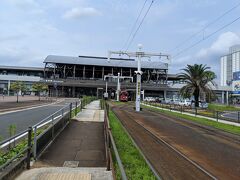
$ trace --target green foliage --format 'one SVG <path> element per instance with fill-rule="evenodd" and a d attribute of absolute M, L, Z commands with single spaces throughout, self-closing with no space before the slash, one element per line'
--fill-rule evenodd
<path fill-rule="evenodd" d="M 17 95 L 17 103 L 18 101 L 18 95 L 20 91 L 23 92 L 27 90 L 27 88 L 24 82 L 20 81 L 16 81 L 16 82 L 11 83 L 10 88 L 10 90 L 14 91 Z"/>
<path fill-rule="evenodd" d="M 110 111 L 109 116 L 111 129 L 120 157 L 124 166 L 125 171 L 129 179 L 156 179 L 150 168 L 148 166 L 144 159 L 127 134 L 124 130 L 121 124 L 117 118 L 112 111 Z M 121 177 L 119 169 L 116 161 L 113 157 L 114 162 L 114 166 L 116 171 L 116 177 L 117 179 L 121 179 Z"/>
<path fill-rule="evenodd" d="M 215 84 L 213 81 L 216 77 L 215 73 L 209 70 L 210 68 L 205 65 L 200 64 L 195 64 L 193 65 L 187 65 L 187 67 L 183 69 L 182 68 L 183 72 L 177 76 L 187 84 L 181 88 L 180 91 L 181 96 L 185 98 L 189 98 L 190 96 L 194 96 L 195 102 L 195 107 L 199 107 L 199 97 L 204 94 L 206 94 L 209 100 L 212 98 L 210 97 L 215 95 L 211 89 L 210 84 L 214 85 Z"/>
<path fill-rule="evenodd" d="M 159 112 L 163 113 L 170 116 L 175 117 L 182 118 L 191 121 L 197 122 L 197 123 L 212 127 L 232 133 L 240 135 L 240 127 L 232 125 L 222 123 L 215 121 L 209 120 L 205 118 L 196 117 L 184 114 L 177 113 L 175 112 L 171 112 L 167 110 L 159 109 L 156 108 L 143 105 L 142 105 L 143 107 L 148 109 L 152 109 Z"/>
<path fill-rule="evenodd" d="M 222 111 L 240 111 L 240 108 L 232 106 L 223 105 L 219 104 L 209 104 L 208 108 L 209 110 Z"/>
<path fill-rule="evenodd" d="M 38 82 L 39 83 L 34 83 L 32 86 L 33 91 L 42 92 L 49 90 L 48 89 L 48 85 L 44 83 Z"/>
<path fill-rule="evenodd" d="M 25 140 L 19 143 L 14 147 L 12 148 L 8 151 L 4 153 L 2 152 L 0 152 L 0 166 L 4 164 L 9 160 L 11 159 L 22 151 L 27 147 L 27 140 Z M 24 155 L 19 155 L 18 159 L 19 158 L 23 156 Z"/>
<path fill-rule="evenodd" d="M 35 82 L 32 86 L 33 91 L 34 91 L 38 92 L 39 96 L 39 101 L 40 99 L 40 93 L 43 92 L 47 91 L 48 89 L 48 85 L 44 83 L 38 82 L 36 84 Z"/>
<path fill-rule="evenodd" d="M 14 136 L 16 133 L 16 125 L 15 124 L 11 124 L 11 126 L 10 124 L 8 128 L 9 136 L 9 137 Z"/>
<path fill-rule="evenodd" d="M 18 93 L 21 91 L 23 92 L 27 90 L 27 88 L 24 82 L 20 81 L 16 81 L 16 82 L 11 83 L 10 89 L 15 92 Z"/>
<path fill-rule="evenodd" d="M 22 141 L 18 142 L 18 143 L 15 147 L 15 145 L 9 149 L 7 150 L 9 151 L 4 152 L 0 151 L 0 166 L 4 164 L 8 161 L 14 157 L 22 151 L 27 147 L 27 138 L 23 139 Z M 46 130 L 48 126 L 46 126 L 42 127 L 43 128 L 37 130 L 37 136 L 44 132 L 45 128 Z M 34 137 L 34 133 L 32 133 L 32 142 L 33 144 Z M 18 158 L 23 157 L 23 154 L 20 154 L 18 157 Z M 1 142 L 1 138 L 0 140 Z"/>

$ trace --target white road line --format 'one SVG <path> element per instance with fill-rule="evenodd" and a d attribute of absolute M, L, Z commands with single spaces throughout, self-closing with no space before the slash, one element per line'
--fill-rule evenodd
<path fill-rule="evenodd" d="M 64 100 L 60 101 L 58 101 L 53 103 L 41 105 L 40 106 L 28 107 L 30 108 L 16 110 L 4 112 L 0 113 L 0 115 L 5 115 L 6 114 L 18 112 L 22 111 L 29 110 L 42 107 L 48 106 L 59 103 L 63 102 Z"/>
<path fill-rule="evenodd" d="M 0 146 L 0 149 L 5 147 L 10 144 L 23 137 L 27 135 L 29 133 L 27 132 L 23 134 L 5 143 Z M 39 128 L 40 128 L 53 121 L 52 120 L 52 119 L 48 121 L 43 123 L 44 124 L 42 124 L 36 127 Z M 54 121 L 55 120 L 59 118 L 63 116 L 61 115 L 57 115 L 59 116 L 54 117 Z M 65 112 L 64 115 L 68 113 L 69 112 Z"/>

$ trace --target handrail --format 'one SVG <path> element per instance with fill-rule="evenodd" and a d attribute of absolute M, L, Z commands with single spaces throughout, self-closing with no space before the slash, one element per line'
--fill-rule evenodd
<path fill-rule="evenodd" d="M 6 139 L 1 142 L 0 143 L 0 149 L 4 147 L 1 147 L 6 143 L 10 141 L 14 140 L 18 137 L 28 132 L 28 129 L 25 130 L 13 136 Z"/>
<path fill-rule="evenodd" d="M 32 155 L 35 159 L 36 155 L 37 139 L 37 129 L 49 123 L 51 123 L 51 127 L 54 133 L 54 131 L 55 125 L 62 120 L 64 121 L 64 126 L 55 133 L 52 134 L 53 138 L 54 139 L 66 126 L 69 122 L 69 118 L 72 118 L 65 115 L 69 113 L 70 116 L 73 111 L 75 107 L 76 108 L 80 107 L 81 103 L 82 102 L 76 101 L 75 104 L 71 103 L 63 107 L 42 120 L 38 123 L 19 133 L 0 142 L 0 149 L 1 149 L 21 138 L 25 138 L 23 139 L 27 141 L 26 147 L 21 148 L 21 149 L 15 156 L 15 154 L 4 162 L 5 163 L 0 166 L 0 172 L 4 170 L 5 168 L 9 168 L 12 170 L 8 171 L 7 172 L 6 170 L 7 174 L 3 173 L 0 173 L 0 178 L 8 176 L 12 172 L 14 168 L 13 167 L 15 166 L 9 166 L 9 165 L 17 160 L 19 161 L 17 162 L 26 162 L 27 166 L 26 166 L 28 170 L 30 167 L 30 163 Z M 67 117 L 68 119 L 65 124 L 65 122 L 64 118 Z M 75 108 L 75 114 L 78 112 Z M 34 136 L 32 140 L 32 135 L 34 135 Z M 41 133 L 42 135 L 45 131 Z M 49 142 L 47 142 L 48 144 L 49 146 Z M 15 144 L 14 147 L 16 147 Z M 8 153 L 8 151 L 5 152 Z M 22 158 L 22 160 L 19 159 Z"/>
<path fill-rule="evenodd" d="M 124 167 L 123 165 L 117 149 L 114 139 L 112 135 L 112 134 L 109 122 L 108 113 L 108 108 L 109 108 L 107 104 L 105 102 L 104 113 L 104 124 L 106 135 L 106 141 L 105 139 L 107 145 L 106 154 L 107 154 L 107 158 L 109 158 L 113 155 L 111 155 L 111 148 L 112 145 L 114 153 L 120 170 L 121 176 L 123 180 L 127 180 L 128 179 L 124 169 Z M 110 165 L 110 159 L 107 159 L 108 165 L 109 167 Z M 107 169 L 111 169 L 108 167 L 107 167 Z M 110 142 L 111 144 L 111 145 L 110 147 Z"/>
<path fill-rule="evenodd" d="M 45 118 L 38 123 L 32 126 L 34 128 L 38 126 L 50 118 L 54 115 L 60 112 L 67 107 L 69 107 L 69 104 L 71 104 L 70 102 L 68 105 L 63 107 L 57 111 L 50 115 Z"/>
<path fill-rule="evenodd" d="M 128 179 L 125 172 L 123 165 L 118 152 L 117 149 L 117 148 L 115 144 L 114 139 L 111 132 L 110 134 L 109 132 L 110 140 L 111 138 L 111 143 L 113 147 L 113 148 L 117 161 L 121 174 L 123 180 L 127 180 Z"/>

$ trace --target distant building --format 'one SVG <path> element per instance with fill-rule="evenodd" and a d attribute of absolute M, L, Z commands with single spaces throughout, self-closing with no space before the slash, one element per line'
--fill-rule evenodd
<path fill-rule="evenodd" d="M 221 60 L 221 80 L 220 85 L 223 87 L 231 87 L 232 85 L 233 77 L 233 73 L 239 71 L 240 71 L 240 45 L 236 45 L 229 48 L 229 54 L 222 56 L 220 62 Z"/>
<path fill-rule="evenodd" d="M 31 91 L 33 83 L 38 82 L 43 78 L 43 75 L 44 69 L 40 67 L 28 67 L 10 66 L 1 66 L 0 64 L 0 94 L 4 94 L 9 95 L 14 92 L 12 92 L 10 91 L 10 87 L 12 82 L 21 81 L 25 82 L 26 85 L 28 90 Z"/>

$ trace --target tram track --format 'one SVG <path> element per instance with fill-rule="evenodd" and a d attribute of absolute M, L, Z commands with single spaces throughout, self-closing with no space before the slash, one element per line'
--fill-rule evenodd
<path fill-rule="evenodd" d="M 157 133 L 147 126 L 145 126 L 142 122 L 140 123 L 138 119 L 129 109 L 132 109 L 128 106 L 129 107 L 123 106 L 125 107 L 117 107 L 113 108 L 114 113 L 119 119 L 123 125 L 127 130 L 148 160 L 163 179 L 216 179 L 220 178 L 197 162 L 190 157 L 185 154 L 180 150 L 165 140 Z M 146 147 L 149 144 L 155 144 L 156 148 L 144 148 L 144 143 Z M 157 157 L 162 156 L 170 157 L 169 159 L 167 158 Z M 147 138 L 143 136 L 150 136 Z M 165 162 L 167 161 L 174 161 L 172 162 Z M 156 150 L 158 152 L 152 152 Z M 161 159 L 163 161 L 157 161 Z"/>

